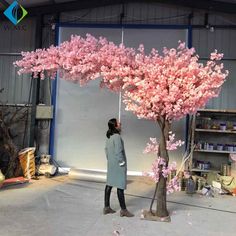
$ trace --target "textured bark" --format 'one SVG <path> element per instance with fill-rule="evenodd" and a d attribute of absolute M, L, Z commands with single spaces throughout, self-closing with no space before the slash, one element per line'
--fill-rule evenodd
<path fill-rule="evenodd" d="M 169 214 L 167 210 L 166 199 L 166 178 L 163 177 L 161 173 L 160 176 L 159 181 L 157 184 L 157 199 L 156 216 L 161 217 L 167 217 Z M 160 119 L 158 122 L 159 125 L 161 130 L 161 138 L 160 143 L 158 156 L 159 156 L 165 159 L 165 160 L 168 165 L 169 159 L 168 152 L 166 148 L 166 141 L 168 140 L 170 128 L 170 122 L 165 120 L 166 119 Z"/>
<path fill-rule="evenodd" d="M 167 210 L 166 197 L 166 180 L 162 175 L 158 183 L 157 192 L 157 203 L 156 212 L 156 216 L 161 217 L 167 217 L 169 214 Z"/>
<path fill-rule="evenodd" d="M 22 170 L 20 164 L 17 153 L 17 149 L 13 142 L 12 138 L 10 134 L 10 130 L 9 127 L 4 120 L 4 114 L 1 110 L 0 113 L 0 170 L 2 167 L 2 172 L 5 176 L 7 180 L 7 178 L 17 177 L 22 174 Z M 14 119 L 14 117 L 13 116 L 11 120 L 10 118 L 10 123 L 13 123 Z"/>
<path fill-rule="evenodd" d="M 0 134 L 1 132 L 0 139 L 0 158 L 1 158 L 0 162 L 3 166 L 2 167 L 2 171 L 6 178 L 10 178 L 19 176 L 19 173 L 21 170 L 19 161 L 17 157 L 17 152 L 16 148 L 11 139 L 8 128 L 5 125 L 3 121 L 0 121 Z"/>
<path fill-rule="evenodd" d="M 169 216 L 169 214 L 167 210 L 166 199 L 166 178 L 163 177 L 160 170 L 160 175 L 158 184 L 156 182 L 156 187 L 154 193 L 150 206 L 149 210 L 151 214 L 161 218 Z M 166 148 L 166 141 L 168 140 L 169 136 L 170 126 L 170 122 L 165 120 L 164 117 L 157 121 L 161 130 L 161 138 L 158 152 L 157 156 L 159 157 L 159 156 L 165 159 L 165 160 L 168 165 L 169 159 L 168 152 Z M 154 201 L 157 196 L 157 202 L 156 211 L 157 212 L 153 213 L 152 209 Z"/>
<path fill-rule="evenodd" d="M 152 199 L 149 210 L 151 214 L 155 215 L 154 214 L 152 210 L 153 204 L 156 196 L 158 185 L 158 183 L 156 183 L 156 185 L 153 197 L 152 198 Z"/>

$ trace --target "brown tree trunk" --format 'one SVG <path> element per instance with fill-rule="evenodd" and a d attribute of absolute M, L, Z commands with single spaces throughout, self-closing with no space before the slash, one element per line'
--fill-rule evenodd
<path fill-rule="evenodd" d="M 157 184 L 157 200 L 156 215 L 159 217 L 165 217 L 169 216 L 169 214 L 167 210 L 166 199 L 166 177 L 165 179 L 161 173 L 160 174 L 159 181 Z M 169 136 L 170 126 L 170 122 L 164 119 L 160 119 L 158 122 L 159 125 L 161 130 L 161 138 L 159 147 L 159 151 L 158 156 L 161 156 L 159 157 L 164 158 L 168 166 L 169 159 L 168 152 L 166 146 L 166 141 L 168 140 Z"/>
<path fill-rule="evenodd" d="M 152 215 L 155 215 L 152 210 L 153 204 L 157 193 L 158 183 L 157 183 L 155 188 L 154 195 L 153 195 L 149 210 Z"/>

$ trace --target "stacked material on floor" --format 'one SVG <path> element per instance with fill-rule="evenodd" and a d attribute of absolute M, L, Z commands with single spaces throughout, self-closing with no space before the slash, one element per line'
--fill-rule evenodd
<path fill-rule="evenodd" d="M 228 190 L 227 191 L 233 194 L 236 192 L 236 181 L 235 177 L 231 176 L 219 176 L 219 181 L 217 181 L 221 184 L 221 188 L 224 190 Z"/>
<path fill-rule="evenodd" d="M 32 179 L 30 178 L 35 177 L 35 157 L 34 155 L 35 151 L 35 147 L 29 147 L 20 151 L 18 155 L 23 172 L 24 177 L 28 179 Z"/>
<path fill-rule="evenodd" d="M 28 181 L 30 180 L 23 177 L 15 177 L 17 178 L 12 178 L 6 179 L 1 183 L 0 184 L 0 188 L 9 186 L 14 185 L 26 183 L 30 182 Z"/>

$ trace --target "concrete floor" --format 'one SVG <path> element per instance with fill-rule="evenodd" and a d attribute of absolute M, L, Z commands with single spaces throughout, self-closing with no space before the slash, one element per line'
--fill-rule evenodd
<path fill-rule="evenodd" d="M 0 236 L 79 236 L 109 236 L 113 235 L 134 236 L 155 236 L 153 235 L 167 236 L 171 235 L 176 236 L 194 235 L 213 236 L 236 236 L 236 197 L 228 196 L 218 196 L 214 198 L 206 197 L 196 194 L 192 197 L 187 195 L 183 192 L 178 192 L 168 196 L 168 206 L 171 216 L 171 223 L 153 222 L 140 219 L 141 209 L 147 209 L 150 203 L 150 198 L 154 190 L 154 186 L 151 182 L 138 179 L 130 183 L 126 192 L 126 198 L 128 209 L 136 215 L 132 218 L 121 218 L 118 212 L 112 215 L 102 215 L 103 201 L 103 194 L 104 184 L 84 181 L 72 180 L 65 176 L 59 176 L 51 179 L 47 179 L 43 177 L 28 184 L 9 187 L 0 190 Z M 119 207 L 115 190 L 111 198 L 112 207 L 119 212 Z"/>

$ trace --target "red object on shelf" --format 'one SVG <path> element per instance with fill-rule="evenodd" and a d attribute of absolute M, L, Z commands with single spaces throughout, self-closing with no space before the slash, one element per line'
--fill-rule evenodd
<path fill-rule="evenodd" d="M 17 178 L 12 178 L 4 180 L 4 182 L 0 185 L 0 189 L 2 187 L 13 185 L 26 183 L 30 182 L 28 181 L 30 180 L 23 177 L 15 177 Z"/>

